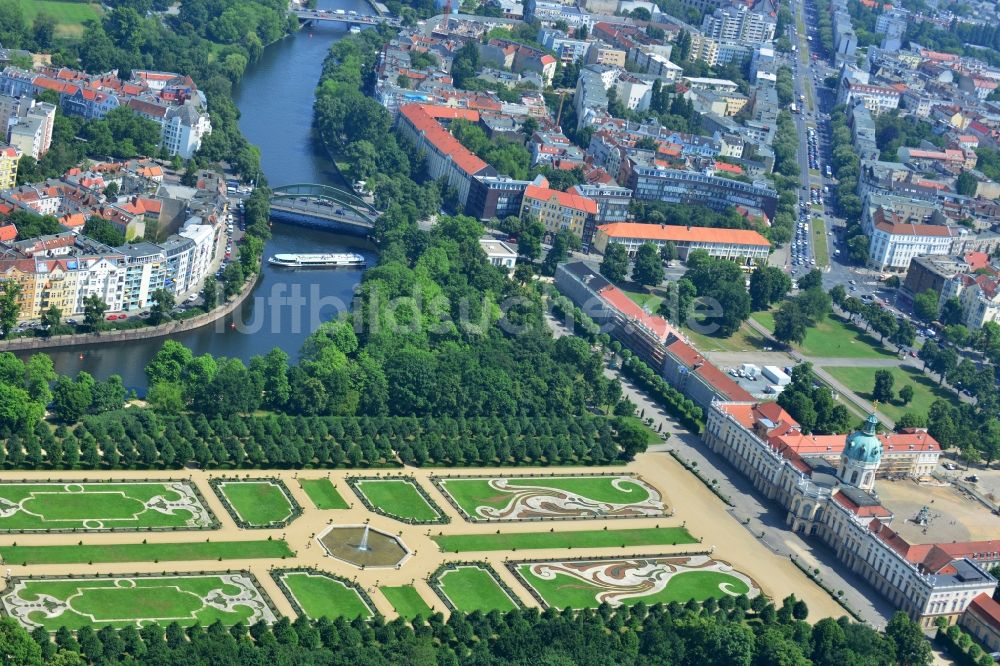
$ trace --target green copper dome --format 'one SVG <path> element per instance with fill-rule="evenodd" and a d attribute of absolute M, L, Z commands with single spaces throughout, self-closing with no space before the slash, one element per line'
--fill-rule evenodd
<path fill-rule="evenodd" d="M 867 420 L 862 430 L 853 433 L 848 437 L 844 455 L 849 459 L 864 464 L 879 464 L 882 454 L 882 444 L 876 435 L 878 424 L 877 419 L 873 413 Z"/>

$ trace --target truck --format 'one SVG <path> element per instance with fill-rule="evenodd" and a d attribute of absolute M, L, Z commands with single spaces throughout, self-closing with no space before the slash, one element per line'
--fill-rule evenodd
<path fill-rule="evenodd" d="M 797 106 L 794 102 L 790 104 L 790 111 L 793 115 L 798 113 L 798 108 Z"/>
<path fill-rule="evenodd" d="M 757 365 L 749 363 L 745 363 L 740 366 L 740 370 L 743 374 L 741 375 L 747 378 L 754 379 L 760 374 L 760 369 Z"/>
<path fill-rule="evenodd" d="M 768 365 L 763 367 L 763 376 L 772 381 L 775 385 L 783 387 L 787 385 L 791 382 L 791 377 L 778 367 L 773 365 Z"/>

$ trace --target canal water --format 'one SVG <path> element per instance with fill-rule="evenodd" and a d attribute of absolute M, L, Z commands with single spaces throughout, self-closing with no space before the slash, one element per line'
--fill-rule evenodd
<path fill-rule="evenodd" d="M 329 46 L 348 34 L 348 26 L 330 24 L 304 29 L 266 48 L 260 60 L 249 68 L 233 96 L 242 114 L 240 126 L 250 142 L 261 148 L 262 166 L 271 187 L 302 182 L 343 186 L 330 161 L 312 141 L 311 128 L 314 93 Z M 198 354 L 245 359 L 279 347 L 295 359 L 302 343 L 319 322 L 348 307 L 363 271 L 355 269 L 296 271 L 266 265 L 252 295 L 233 316 L 196 330 L 181 333 L 171 337 Z M 57 373 L 72 374 L 84 370 L 99 378 L 120 374 L 126 386 L 142 393 L 147 386 L 143 368 L 167 337 L 108 345 L 50 350 Z M 358 238 L 275 223 L 272 237 L 265 249 L 265 256 L 285 252 L 326 252 L 349 251 L 363 253 L 371 266 L 377 259 L 373 246 Z M 374 13 L 364 0 L 318 0 L 320 9 L 341 9 L 367 15 Z"/>

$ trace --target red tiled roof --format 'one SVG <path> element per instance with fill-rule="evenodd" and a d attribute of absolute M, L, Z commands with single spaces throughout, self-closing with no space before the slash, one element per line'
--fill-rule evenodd
<path fill-rule="evenodd" d="M 641 308 L 625 293 L 613 285 L 609 285 L 598 292 L 600 296 L 616 309 L 631 319 L 636 321 L 655 333 L 661 342 L 667 339 L 669 334 L 679 335 L 675 329 L 663 318 L 655 315 L 648 314 Z"/>
<path fill-rule="evenodd" d="M 589 198 L 568 192 L 563 192 L 545 187 L 533 185 L 527 185 L 523 196 L 526 198 L 549 202 L 554 202 L 563 207 L 594 215 L 598 213 L 597 203 L 593 200 Z"/>
<path fill-rule="evenodd" d="M 13 224 L 8 224 L 0 226 L 0 241 L 8 242 L 16 239 L 17 235 L 17 227 Z"/>
<path fill-rule="evenodd" d="M 473 175 L 490 166 L 466 148 L 439 123 L 435 118 L 459 118 L 470 120 L 474 117 L 478 121 L 478 113 L 470 110 L 430 105 L 411 104 L 401 107 L 400 112 L 418 132 L 422 133 L 426 139 L 442 153 L 448 156 L 457 167 L 469 175 Z"/>
<path fill-rule="evenodd" d="M 739 402 L 753 402 L 753 397 L 725 374 L 701 355 L 695 348 L 678 338 L 665 348 L 692 372 L 700 376 L 720 394 L 725 400 Z"/>
<path fill-rule="evenodd" d="M 996 631 L 1000 631 L 1000 603 L 997 603 L 988 593 L 981 593 L 970 602 L 967 611 L 975 615 L 988 624 Z"/>
<path fill-rule="evenodd" d="M 620 238 L 633 238 L 645 240 L 658 240 L 680 242 L 703 242 L 719 244 L 730 244 L 770 246 L 769 241 L 757 232 L 752 230 L 728 229 L 701 227 L 687 227 L 676 225 L 663 225 L 639 223 L 612 223 L 598 227 L 598 230 L 606 234 L 609 239 Z"/>

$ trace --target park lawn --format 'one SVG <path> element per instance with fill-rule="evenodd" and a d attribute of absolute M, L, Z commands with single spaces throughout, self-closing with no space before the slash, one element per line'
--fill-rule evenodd
<path fill-rule="evenodd" d="M 610 548 L 640 546 L 688 544 L 697 542 L 685 527 L 659 527 L 611 530 L 584 530 L 448 535 L 432 536 L 442 552 L 457 552 L 557 548 Z"/>
<path fill-rule="evenodd" d="M 253 541 L 242 541 L 130 544 L 28 546 L 0 546 L 0 554 L 5 562 L 24 565 L 172 561 L 235 559 L 259 559 L 293 557 L 293 552 L 284 540 L 257 540 Z"/>
<path fill-rule="evenodd" d="M 99 20 L 103 13 L 99 3 L 78 2 L 54 0 L 19 0 L 19 4 L 26 23 L 31 24 L 37 15 L 43 12 L 48 14 L 56 20 L 56 36 L 65 38 L 80 37 L 83 33 L 83 24 L 89 20 Z"/>
<path fill-rule="evenodd" d="M 432 614 L 432 610 L 413 585 L 403 585 L 401 586 L 384 586 L 379 588 L 388 601 L 402 618 L 410 620 L 418 616 L 426 618 Z"/>
<path fill-rule="evenodd" d="M 202 600 L 216 590 L 233 595 L 242 592 L 240 587 L 227 583 L 218 575 L 178 575 L 129 578 L 33 580 L 27 581 L 24 589 L 11 592 L 28 601 L 37 600 L 41 594 L 69 603 L 69 609 L 53 617 L 46 617 L 45 611 L 31 611 L 27 618 L 53 632 L 62 625 L 73 630 L 88 625 L 120 627 L 142 621 L 154 620 L 166 623 L 176 621 L 185 626 L 200 623 L 203 627 L 218 620 L 227 625 L 245 622 L 252 616 L 253 610 L 245 604 L 237 604 L 229 612 L 208 605 Z M 254 589 L 257 599 L 262 601 L 259 590 Z"/>
<path fill-rule="evenodd" d="M 885 369 L 892 373 L 894 380 L 894 391 L 898 397 L 891 403 L 879 403 L 878 410 L 896 422 L 905 412 L 926 415 L 932 403 L 939 398 L 957 404 L 956 397 L 949 389 L 943 388 L 917 368 L 910 366 L 895 366 L 883 368 L 857 367 L 831 367 L 824 368 L 828 373 L 864 399 L 871 401 L 876 370 Z M 907 384 L 914 388 L 914 399 L 907 405 L 899 404 L 898 391 Z"/>
<path fill-rule="evenodd" d="M 734 352 L 761 349 L 769 343 L 765 338 L 745 324 L 738 331 L 728 338 L 718 337 L 696 331 L 685 324 L 679 327 L 699 351 L 713 351 Z M 621 289 L 638 305 L 653 314 L 657 314 L 657 309 L 663 300 L 662 289 L 656 288 L 653 293 L 631 289 Z"/>
<path fill-rule="evenodd" d="M 514 477 L 507 479 L 508 483 L 526 486 L 558 489 L 575 493 L 597 502 L 609 502 L 624 504 L 644 501 L 649 498 L 649 493 L 642 485 L 630 479 L 623 480 L 620 485 L 626 488 L 621 490 L 611 485 L 614 480 L 623 478 L 616 476 L 580 476 L 578 477 L 538 477 L 520 478 Z M 481 506 L 501 508 L 507 505 L 514 493 L 495 489 L 488 484 L 491 479 L 458 479 L 442 480 L 442 488 L 472 517 L 478 516 L 476 509 Z"/>
<path fill-rule="evenodd" d="M 300 479 L 299 483 L 317 509 L 348 509 L 349 506 L 329 479 L 322 478 L 320 479 Z"/>
<path fill-rule="evenodd" d="M 495 579 L 492 572 L 480 566 L 468 565 L 444 572 L 439 579 L 441 591 L 459 611 L 469 613 L 477 610 L 487 613 L 493 610 L 503 611 L 514 610 L 517 605 Z"/>
<path fill-rule="evenodd" d="M 283 489 L 272 481 L 227 481 L 217 487 L 242 520 L 253 526 L 266 526 L 283 521 L 292 514 L 292 506 Z"/>
<path fill-rule="evenodd" d="M 808 329 L 805 339 L 798 347 L 804 355 L 816 358 L 896 358 L 895 354 L 881 346 L 878 340 L 838 315 L 832 314 L 812 328 Z M 774 318 L 772 312 L 758 312 L 750 315 L 758 322 L 770 331 L 774 331 Z"/>
<path fill-rule="evenodd" d="M 642 429 L 646 437 L 647 445 L 652 445 L 660 443 L 663 441 L 662 436 L 655 431 L 645 422 L 640 417 L 635 416 L 620 417 L 634 424 Z"/>
<path fill-rule="evenodd" d="M 684 603 L 690 600 L 702 601 L 712 597 L 719 599 L 727 594 L 720 589 L 720 584 L 726 583 L 737 594 L 749 592 L 749 587 L 742 581 L 728 574 L 711 571 L 702 572 L 692 571 L 674 574 L 663 590 L 650 595 L 627 597 L 620 601 L 625 605 L 633 605 L 641 601 L 647 604 L 676 602 Z M 596 608 L 599 604 L 598 595 L 608 589 L 589 584 L 575 577 L 571 577 L 564 574 L 556 574 L 552 580 L 545 580 L 531 573 L 529 564 L 519 566 L 518 573 L 529 586 L 534 588 L 548 606 L 559 608 Z"/>
<path fill-rule="evenodd" d="M 391 516 L 404 520 L 431 521 L 442 518 L 436 509 L 430 505 L 417 489 L 414 481 L 409 479 L 386 479 L 384 480 L 361 480 L 356 483 L 356 488 L 367 498 L 371 505 Z"/>
<path fill-rule="evenodd" d="M 826 223 L 823 218 L 816 216 L 811 220 L 810 227 L 812 238 L 812 245 L 817 266 L 821 268 L 829 265 L 829 249 Z"/>
<path fill-rule="evenodd" d="M 332 620 L 341 617 L 351 620 L 357 617 L 369 618 L 374 614 L 355 589 L 342 582 L 324 575 L 301 572 L 292 572 L 283 575 L 282 579 L 308 618 L 315 619 L 326 617 Z"/>
<path fill-rule="evenodd" d="M 742 352 L 761 349 L 772 344 L 758 332 L 751 328 L 748 324 L 744 323 L 733 335 L 728 338 L 719 337 L 695 331 L 686 324 L 680 327 L 681 332 L 688 337 L 689 341 L 701 352 Z"/>
<path fill-rule="evenodd" d="M 652 292 L 647 291 L 637 285 L 627 288 L 617 285 L 632 300 L 642 308 L 655 315 L 660 303 L 663 301 L 662 290 L 658 288 Z"/>
<path fill-rule="evenodd" d="M 93 528 L 198 527 L 211 518 L 199 501 L 191 508 L 205 510 L 205 514 L 196 516 L 193 511 L 178 507 L 170 513 L 147 509 L 146 503 L 158 497 L 167 502 L 176 502 L 184 499 L 181 493 L 165 483 L 84 483 L 0 483 L 0 498 L 20 507 L 0 519 L 0 529 L 7 530 L 23 529 L 27 530 Z"/>

